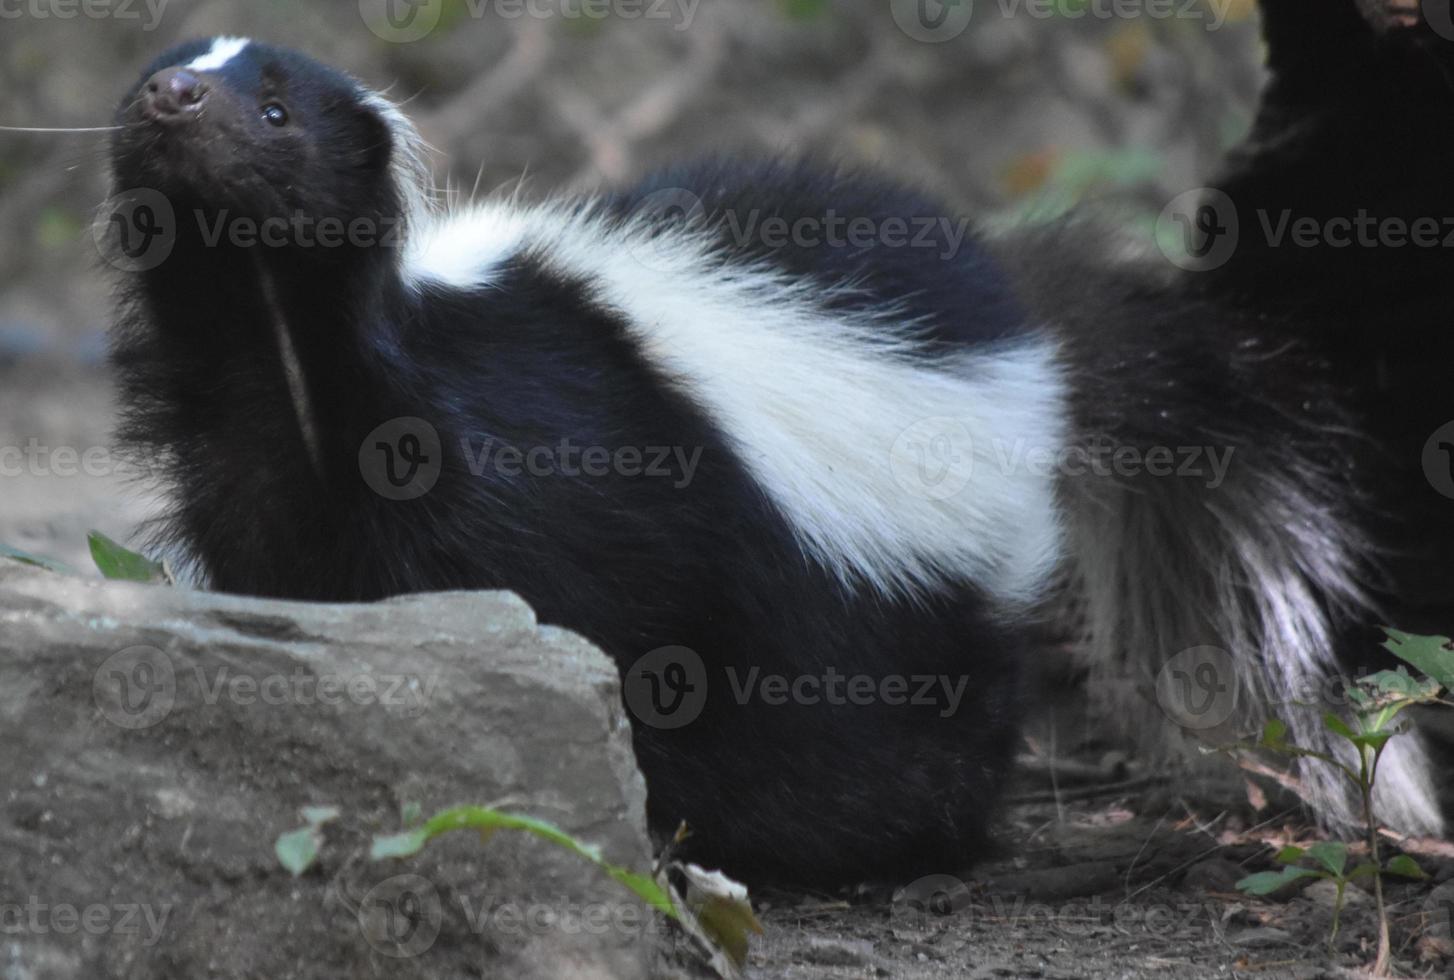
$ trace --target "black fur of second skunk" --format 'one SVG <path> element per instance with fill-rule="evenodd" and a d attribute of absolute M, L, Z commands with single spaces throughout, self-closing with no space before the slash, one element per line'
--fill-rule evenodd
<path fill-rule="evenodd" d="M 672 171 L 604 199 L 527 206 L 502 200 L 443 215 L 432 204 L 414 130 L 395 107 L 346 76 L 289 50 L 222 37 L 185 45 L 157 59 L 123 103 L 113 154 L 116 188 L 130 218 L 170 210 L 174 235 L 126 237 L 126 299 L 113 346 L 125 398 L 124 440 L 164 466 L 172 497 L 162 536 L 213 589 L 264 596 L 359 601 L 426 589 L 505 588 L 602 646 L 621 666 L 654 826 L 692 825 L 689 856 L 755 882 L 828 883 L 957 871 L 974 858 L 1012 756 L 1031 626 L 1053 609 L 1074 615 L 1107 669 L 1149 677 L 1180 650 L 1221 648 L 1252 696 L 1208 735 L 1227 736 L 1258 718 L 1257 691 L 1324 678 L 1379 605 L 1372 558 L 1402 540 L 1385 517 L 1429 489 L 1418 470 L 1380 471 L 1369 448 L 1445 421 L 1414 403 L 1382 414 L 1362 375 L 1369 346 L 1395 361 L 1420 337 L 1450 348 L 1426 301 L 1452 289 L 1429 255 L 1362 265 L 1363 253 L 1269 255 L 1250 246 L 1214 274 L 1171 277 L 1164 265 L 1111 262 L 1075 228 L 985 240 L 933 202 L 875 179 L 781 163 L 714 163 Z M 1267 0 L 1276 76 L 1255 138 L 1279 148 L 1238 158 L 1222 185 L 1238 206 L 1341 208 L 1358 198 L 1335 148 L 1360 151 L 1381 182 L 1367 204 L 1405 213 L 1447 196 L 1423 130 L 1397 142 L 1417 186 L 1391 181 L 1382 128 L 1417 90 L 1432 116 L 1454 105 L 1423 39 L 1377 31 L 1351 1 Z M 1410 737 L 1385 761 L 1383 818 L 1412 832 L 1441 826 L 1422 750 Z M 1351 819 L 1338 784 L 1311 765 L 1303 771 L 1315 808 L 1332 825 Z M 1163 748 L 1173 730 L 1152 701 L 1120 709 Z M 1316 715 L 1291 719 L 1300 738 L 1321 738 Z M 1408 303 L 1408 321 L 1385 323 L 1384 299 Z M 1274 138 L 1291 126 L 1302 145 Z"/>

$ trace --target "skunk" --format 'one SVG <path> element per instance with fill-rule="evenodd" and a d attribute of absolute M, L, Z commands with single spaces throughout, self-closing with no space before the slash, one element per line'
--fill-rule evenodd
<path fill-rule="evenodd" d="M 1328 357 L 1289 326 L 1139 262 L 1110 262 L 1096 233 L 1076 226 L 985 237 L 939 203 L 876 178 L 800 162 L 719 160 L 671 170 L 605 196 L 530 204 L 498 199 L 446 213 L 433 204 L 420 139 L 400 110 L 350 77 L 284 48 L 226 36 L 184 45 L 160 57 L 122 101 L 113 148 L 115 242 L 127 271 L 112 352 L 123 396 L 122 441 L 160 467 L 171 494 L 158 542 L 186 554 L 199 581 L 228 593 L 357 602 L 417 591 L 504 588 L 598 644 L 618 663 L 655 829 L 689 824 L 688 856 L 754 882 L 830 884 L 962 869 L 982 850 L 1025 706 L 1024 667 L 1050 614 L 1084 627 L 1106 667 L 1149 678 L 1183 649 L 1223 649 L 1238 690 L 1326 677 L 1340 636 L 1371 616 L 1368 492 L 1350 461 L 1363 438 Z M 1390 824 L 1423 832 L 1441 826 L 1420 747 L 1410 738 L 1390 751 L 1400 790 L 1379 801 Z M 1332 824 L 1351 819 L 1341 787 L 1308 769 L 1315 805 Z M 1126 710 L 1141 731 L 1175 731 L 1152 701 Z M 1243 697 L 1217 734 L 1244 729 L 1265 707 Z"/>

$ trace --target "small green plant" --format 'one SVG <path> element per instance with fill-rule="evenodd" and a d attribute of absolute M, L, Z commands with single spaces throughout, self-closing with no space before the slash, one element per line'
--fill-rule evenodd
<path fill-rule="evenodd" d="M 164 562 L 157 562 L 130 550 L 98 531 L 93 530 L 87 535 L 88 548 L 98 570 L 107 580 L 130 581 L 148 584 L 174 584 L 172 573 Z M 61 574 L 75 575 L 77 570 L 57 560 L 28 553 L 0 543 L 0 559 L 15 561 Z"/>
<path fill-rule="evenodd" d="M 714 872 L 670 861 L 671 851 L 688 834 L 684 825 L 652 874 L 637 873 L 605 861 L 598 848 L 580 841 L 558 827 L 540 819 L 482 806 L 458 806 L 440 812 L 425 820 L 418 804 L 408 803 L 403 810 L 404 831 L 373 837 L 369 858 L 374 861 L 414 858 L 431 840 L 450 831 L 474 829 L 486 841 L 498 830 L 519 830 L 541 838 L 589 862 L 676 923 L 707 952 L 707 963 L 720 977 L 739 976 L 746 959 L 750 933 L 762 933 L 744 887 Z M 281 864 L 296 877 L 304 873 L 317 861 L 323 842 L 323 826 L 339 816 L 338 809 L 327 805 L 303 808 L 304 826 L 280 835 L 273 848 Z M 668 870 L 679 872 L 686 884 L 684 892 L 669 883 Z"/>
<path fill-rule="evenodd" d="M 1258 872 L 1237 882 L 1237 888 L 1248 895 L 1263 896 L 1275 893 L 1294 881 L 1312 878 L 1332 881 L 1336 887 L 1334 915 L 1328 941 L 1331 952 L 1339 931 L 1341 912 L 1344 906 L 1346 888 L 1351 882 L 1384 874 L 1392 874 L 1412 878 L 1427 878 L 1426 874 L 1408 855 L 1397 855 L 1381 868 L 1375 861 L 1365 861 L 1348 870 L 1349 850 L 1344 842 L 1322 841 L 1305 848 L 1294 846 L 1283 847 L 1274 860 L 1285 866 L 1279 871 Z M 1311 867 L 1300 864 L 1303 860 L 1311 861 Z"/>
<path fill-rule="evenodd" d="M 303 807 L 302 814 L 307 826 L 282 834 L 275 843 L 274 850 L 281 864 L 296 877 L 308 869 L 317 859 L 323 840 L 322 826 L 340 816 L 338 808 L 329 806 Z"/>
<path fill-rule="evenodd" d="M 74 570 L 65 564 L 56 560 L 36 555 L 0 544 L 0 559 L 5 559 L 63 574 L 74 574 Z"/>
<path fill-rule="evenodd" d="M 410 857 L 420 852 L 429 841 L 442 834 L 455 830 L 474 829 L 485 839 L 502 829 L 525 831 L 550 842 L 594 864 L 614 880 L 626 887 L 655 908 L 673 918 L 680 918 L 668 893 L 649 876 L 633 872 L 605 861 L 597 848 L 580 842 L 553 824 L 532 817 L 506 813 L 483 806 L 460 806 L 442 811 L 415 828 L 392 835 L 375 837 L 370 854 L 372 860 Z"/>
<path fill-rule="evenodd" d="M 1378 948 L 1372 973 L 1383 976 L 1391 956 L 1388 921 L 1381 882 L 1386 875 L 1420 879 L 1428 876 L 1412 858 L 1401 854 L 1384 863 L 1381 858 L 1373 801 L 1379 763 L 1390 740 L 1400 733 L 1394 722 L 1409 706 L 1440 702 L 1440 690 L 1448 686 L 1443 678 L 1454 679 L 1454 653 L 1444 638 L 1417 638 L 1391 630 L 1385 647 L 1428 676 L 1414 677 L 1404 668 L 1381 671 L 1350 685 L 1346 691 L 1352 709 L 1350 722 L 1330 712 L 1323 715 L 1323 725 L 1351 746 L 1356 763 L 1289 742 L 1286 723 L 1277 719 L 1268 720 L 1258 741 L 1235 746 L 1236 750 L 1259 749 L 1289 757 L 1318 759 L 1341 773 L 1357 791 L 1361 806 L 1367 855 L 1349 870 L 1350 851 L 1343 842 L 1325 841 L 1306 848 L 1286 846 L 1275 857 L 1282 870 L 1256 873 L 1236 883 L 1239 890 L 1252 895 L 1267 896 L 1298 880 L 1309 878 L 1331 880 L 1337 888 L 1329 941 L 1330 953 L 1337 938 L 1347 885 L 1364 878 L 1372 881 L 1379 932 Z"/>
<path fill-rule="evenodd" d="M 1454 643 L 1449 638 L 1440 636 L 1415 636 L 1392 629 L 1384 628 L 1388 638 L 1383 644 L 1385 648 L 1446 690 L 1454 692 Z"/>
<path fill-rule="evenodd" d="M 147 584 L 173 584 L 171 573 L 163 563 L 154 561 L 128 549 L 98 531 L 91 531 L 87 537 L 90 553 L 98 569 L 107 580 L 129 581 Z"/>

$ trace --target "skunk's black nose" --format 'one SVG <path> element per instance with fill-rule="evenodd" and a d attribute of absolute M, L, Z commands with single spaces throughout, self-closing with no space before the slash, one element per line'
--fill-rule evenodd
<path fill-rule="evenodd" d="M 201 77 L 186 68 L 173 67 L 157 72 L 147 81 L 142 97 L 147 113 L 155 118 L 179 118 L 196 111 L 206 99 L 208 87 Z"/>

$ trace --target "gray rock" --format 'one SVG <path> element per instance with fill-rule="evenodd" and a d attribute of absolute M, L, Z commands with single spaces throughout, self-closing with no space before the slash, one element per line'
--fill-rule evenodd
<path fill-rule="evenodd" d="M 0 977 L 10 980 L 123 978 L 586 977 L 644 976 L 660 927 L 638 899 L 583 861 L 523 833 L 445 835 L 414 859 L 379 863 L 367 859 L 372 835 L 399 830 L 401 807 L 417 803 L 426 815 L 456 803 L 494 804 L 550 820 L 629 868 L 649 868 L 644 782 L 636 769 L 614 667 L 604 655 L 572 633 L 538 626 L 529 607 L 510 594 L 438 594 L 358 606 L 284 603 L 63 577 L 0 560 Z M 303 825 L 300 807 L 336 805 L 342 816 L 326 825 L 319 861 L 295 880 L 272 850 L 279 835 Z"/>

